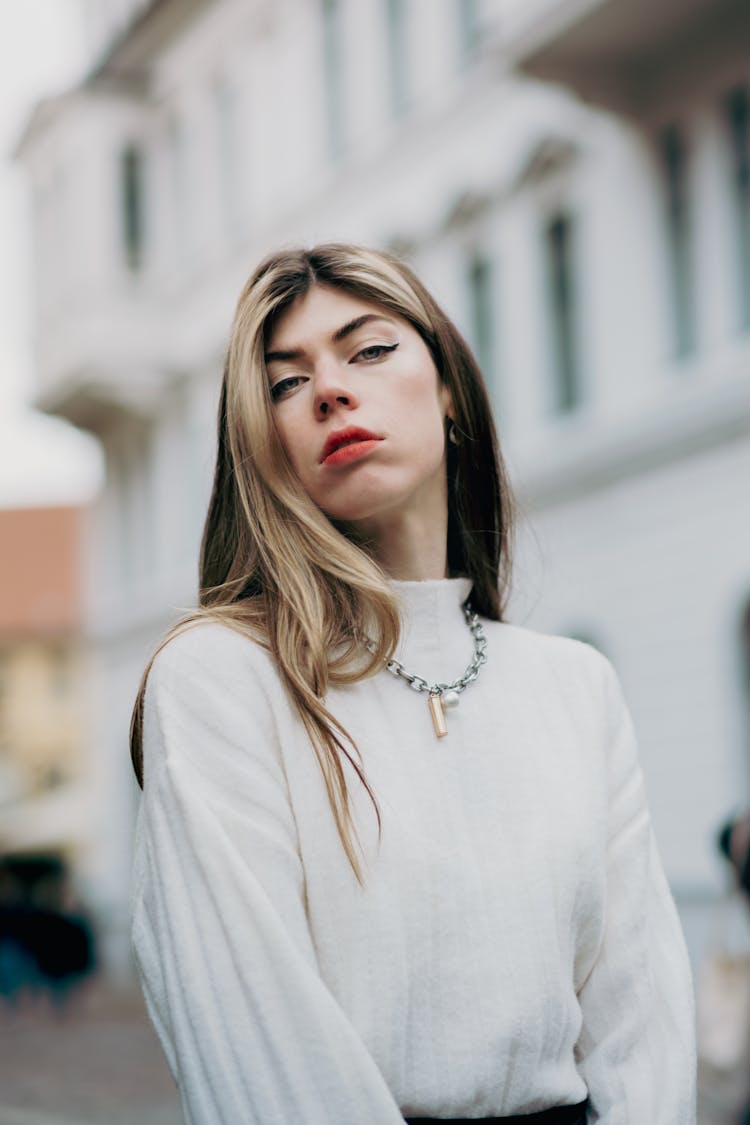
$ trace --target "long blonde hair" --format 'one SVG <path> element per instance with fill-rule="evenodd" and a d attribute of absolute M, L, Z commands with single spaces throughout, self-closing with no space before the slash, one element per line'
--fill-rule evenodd
<path fill-rule="evenodd" d="M 149 670 L 157 653 L 175 636 L 203 620 L 219 621 L 255 639 L 270 651 L 283 684 L 304 725 L 322 772 L 341 841 L 357 879 L 362 879 L 343 763 L 347 759 L 371 798 L 380 829 L 380 813 L 354 741 L 324 703 L 329 686 L 349 684 L 376 673 L 394 653 L 400 634 L 396 601 L 381 567 L 314 504 L 302 487 L 277 435 L 264 360 L 265 346 L 280 315 L 317 283 L 334 287 L 391 311 L 409 322 L 422 337 L 451 396 L 461 444 L 445 443 L 448 484 L 448 573 L 472 578 L 472 606 L 485 617 L 501 621 L 509 587 L 511 499 L 482 376 L 466 342 L 411 270 L 391 254 L 346 244 L 327 244 L 310 249 L 286 250 L 269 255 L 257 268 L 241 292 L 233 323 L 220 396 L 216 468 L 200 553 L 199 607 L 169 631 L 144 669 L 131 720 L 131 756 L 139 784 L 143 785 L 142 733 L 144 697 Z M 371 653 L 358 640 L 366 625 L 375 647 Z"/>

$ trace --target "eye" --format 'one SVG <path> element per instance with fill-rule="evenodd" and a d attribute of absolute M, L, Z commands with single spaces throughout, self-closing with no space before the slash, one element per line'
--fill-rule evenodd
<path fill-rule="evenodd" d="M 300 381 L 300 376 L 292 376 L 280 380 L 269 388 L 272 401 L 276 401 L 283 396 L 288 391 L 292 390 L 294 385 Z"/>
<path fill-rule="evenodd" d="M 386 354 L 392 352 L 398 347 L 398 342 L 391 345 L 385 345 L 377 344 L 369 345 L 362 349 L 356 354 L 355 359 L 360 357 L 366 362 L 373 362 L 382 358 Z"/>

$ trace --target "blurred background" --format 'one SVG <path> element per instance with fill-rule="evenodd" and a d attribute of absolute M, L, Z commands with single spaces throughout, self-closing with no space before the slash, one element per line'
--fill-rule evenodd
<path fill-rule="evenodd" d="M 719 826 L 750 803 L 750 8 L 744 0 L 231 0 L 3 0 L 0 9 L 0 889 L 0 982 L 7 998 L 0 1021 L 0 1125 L 179 1121 L 170 1084 L 134 989 L 128 930 L 130 848 L 138 798 L 127 747 L 129 716 L 142 669 L 155 642 L 196 596 L 198 546 L 210 483 L 219 379 L 233 309 L 243 282 L 262 254 L 278 244 L 343 239 L 385 246 L 407 257 L 472 343 L 486 377 L 521 513 L 511 621 L 588 640 L 613 659 L 633 711 L 657 837 L 699 979 L 728 875 L 715 843 Z M 98 1108 L 89 1067 L 104 1075 L 106 1112 Z"/>

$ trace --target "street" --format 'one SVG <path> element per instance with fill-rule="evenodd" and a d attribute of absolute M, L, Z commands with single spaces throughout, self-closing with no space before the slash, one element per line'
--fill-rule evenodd
<path fill-rule="evenodd" d="M 46 996 L 26 999 L 17 1010 L 0 1006 L 0 1125 L 183 1125 L 177 1093 L 139 992 L 135 988 L 123 989 L 92 982 L 73 997 L 64 1011 L 56 1012 Z"/>

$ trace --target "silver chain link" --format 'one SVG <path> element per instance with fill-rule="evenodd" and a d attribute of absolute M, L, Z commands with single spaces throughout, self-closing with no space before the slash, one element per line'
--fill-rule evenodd
<path fill-rule="evenodd" d="M 451 683 L 441 682 L 430 683 L 417 674 L 409 672 L 398 660 L 392 659 L 387 662 L 386 667 L 391 674 L 406 681 L 413 690 L 433 694 L 443 694 L 449 692 L 461 693 L 477 678 L 480 668 L 486 661 L 486 638 L 482 624 L 469 603 L 462 607 L 469 628 L 474 638 L 474 653 L 470 662 L 463 674 Z M 365 641 L 370 652 L 376 651 L 373 642 Z"/>

